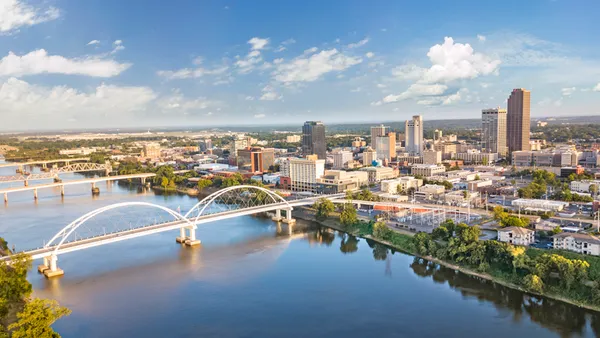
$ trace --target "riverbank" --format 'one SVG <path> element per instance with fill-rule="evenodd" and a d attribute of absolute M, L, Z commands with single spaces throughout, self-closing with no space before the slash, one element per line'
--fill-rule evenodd
<path fill-rule="evenodd" d="M 302 208 L 297 208 L 294 217 L 315 222 L 323 226 L 358 237 L 371 240 L 380 244 L 385 245 L 395 250 L 429 261 L 465 274 L 487 280 L 497 284 L 535 296 L 543 297 L 559 301 L 582 308 L 593 311 L 600 312 L 600 307 L 580 302 L 551 293 L 537 293 L 526 289 L 521 286 L 493 275 L 476 271 L 475 270 L 427 255 L 420 255 L 411 248 L 412 238 L 416 233 L 408 233 L 394 228 L 396 235 L 399 240 L 397 244 L 380 239 L 356 229 L 349 229 L 343 225 L 337 220 L 331 217 L 324 220 L 317 220 L 314 211 L 306 206 Z"/>

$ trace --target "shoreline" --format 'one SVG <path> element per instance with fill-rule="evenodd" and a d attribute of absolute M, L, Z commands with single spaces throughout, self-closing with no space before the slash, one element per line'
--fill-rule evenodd
<path fill-rule="evenodd" d="M 423 256 L 400 247 L 396 246 L 391 243 L 374 237 L 370 235 L 360 235 L 356 233 L 349 233 L 337 220 L 332 222 L 331 218 L 321 221 L 317 220 L 313 215 L 308 216 L 306 211 L 308 208 L 303 209 L 299 208 L 296 210 L 302 210 L 302 213 L 296 213 L 294 217 L 309 221 L 312 221 L 328 228 L 361 238 L 371 240 L 408 255 L 418 258 L 424 259 L 465 274 L 487 280 L 505 287 L 520 291 L 526 294 L 560 301 L 577 307 L 596 312 L 600 312 L 600 307 L 586 304 L 579 303 L 573 300 L 551 294 L 545 294 L 537 293 L 527 290 L 516 284 L 504 281 L 486 273 L 479 272 L 430 256 Z M 398 232 L 401 234 L 412 237 L 412 235 L 404 234 L 404 232 Z"/>

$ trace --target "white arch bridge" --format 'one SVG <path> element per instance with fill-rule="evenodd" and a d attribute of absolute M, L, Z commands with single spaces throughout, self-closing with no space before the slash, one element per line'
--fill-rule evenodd
<path fill-rule="evenodd" d="M 306 198 L 288 201 L 274 192 L 264 188 L 250 185 L 241 185 L 222 189 L 208 196 L 199 202 L 184 215 L 176 211 L 163 206 L 144 202 L 126 202 L 109 205 L 89 212 L 70 223 L 57 233 L 42 247 L 30 250 L 22 251 L 35 259 L 43 258 L 43 264 L 38 267 L 38 271 L 49 277 L 58 276 L 65 273 L 57 267 L 57 259 L 59 255 L 103 245 L 168 231 L 179 229 L 180 233 L 175 241 L 192 247 L 201 243 L 196 237 L 197 225 L 212 222 L 248 215 L 267 212 L 274 212 L 273 220 L 291 224 L 295 223 L 291 212 L 294 207 L 313 204 L 317 200 L 324 197 L 332 200 L 345 197 L 344 193 Z M 146 224 L 107 231 L 92 222 L 95 217 L 113 210 L 117 211 L 129 208 L 146 208 L 155 209 L 166 215 L 167 219 L 153 224 Z M 96 232 L 83 236 L 77 230 L 89 229 L 90 223 Z M 5 257 L 1 260 L 9 261 L 11 257 Z M 285 217 L 280 213 L 285 210 Z"/>

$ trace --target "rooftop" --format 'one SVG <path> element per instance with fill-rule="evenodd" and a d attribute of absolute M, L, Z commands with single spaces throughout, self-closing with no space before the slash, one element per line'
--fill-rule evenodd
<path fill-rule="evenodd" d="M 513 226 L 509 227 L 498 229 L 498 232 L 512 232 L 516 234 L 522 235 L 526 235 L 533 232 L 533 230 L 521 227 L 516 227 Z"/>
<path fill-rule="evenodd" d="M 556 238 L 563 239 L 568 237 L 572 237 L 580 241 L 595 244 L 599 244 L 600 246 L 600 239 L 594 236 L 588 234 L 578 233 L 559 233 L 561 234 L 554 235 L 553 238 Z"/>

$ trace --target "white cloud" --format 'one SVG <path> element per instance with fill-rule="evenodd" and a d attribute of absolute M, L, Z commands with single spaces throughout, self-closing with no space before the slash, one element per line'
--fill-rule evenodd
<path fill-rule="evenodd" d="M 213 114 L 214 113 L 210 111 L 206 113 L 206 116 L 212 116 Z"/>
<path fill-rule="evenodd" d="M 364 55 L 368 58 L 371 58 L 375 56 L 376 55 L 372 52 L 368 52 Z"/>
<path fill-rule="evenodd" d="M 44 10 L 28 5 L 24 1 L 18 0 L 2 0 L 0 7 L 0 33 L 8 33 L 24 26 L 29 26 L 57 19 L 60 15 L 59 10 L 53 7 Z"/>
<path fill-rule="evenodd" d="M 229 66 L 220 66 L 216 68 L 208 69 L 203 67 L 191 68 L 185 68 L 173 71 L 169 71 L 165 70 L 157 71 L 157 75 L 165 78 L 169 80 L 173 80 L 194 78 L 198 78 L 207 75 L 219 75 L 223 74 L 229 70 Z M 198 57 L 193 60 L 194 65 L 200 65 L 203 59 L 200 57 Z M 218 84 L 225 84 L 224 82 Z M 221 79 L 220 81 L 226 81 Z"/>
<path fill-rule="evenodd" d="M 157 101 L 157 105 L 164 113 L 179 112 L 184 114 L 188 114 L 195 111 L 202 110 L 208 108 L 217 104 L 217 102 L 211 101 L 203 97 L 193 99 L 189 99 L 185 97 L 178 89 L 172 91 L 171 95 L 162 98 Z"/>
<path fill-rule="evenodd" d="M 350 92 L 354 93 L 359 92 L 361 91 L 361 87 L 356 87 L 358 88 L 351 89 Z"/>
<path fill-rule="evenodd" d="M 288 49 L 284 46 L 279 46 L 278 48 L 273 51 L 277 53 L 287 50 L 285 49 Z"/>
<path fill-rule="evenodd" d="M 100 44 L 100 41 L 98 40 L 91 40 L 91 41 L 86 44 L 89 45 L 93 45 Z"/>
<path fill-rule="evenodd" d="M 260 113 L 262 114 L 255 114 L 254 117 L 255 118 L 259 119 L 267 117 L 265 116 L 267 115 Z"/>
<path fill-rule="evenodd" d="M 377 88 L 384 88 L 388 87 L 384 84 L 379 83 L 375 86 L 377 86 Z"/>
<path fill-rule="evenodd" d="M 564 96 L 570 96 L 577 90 L 576 87 L 569 87 L 565 88 L 562 88 L 561 90 L 561 94 Z"/>
<path fill-rule="evenodd" d="M 256 37 L 254 37 L 249 40 L 248 41 L 247 43 L 251 44 L 252 47 L 250 48 L 253 50 L 261 50 L 265 48 L 269 42 L 269 39 L 265 39 Z"/>
<path fill-rule="evenodd" d="M 423 99 L 417 101 L 417 104 L 424 105 L 432 106 L 437 105 L 452 105 L 459 102 L 463 100 L 463 96 L 469 92 L 467 88 L 464 88 L 457 91 L 456 93 L 445 96 L 430 97 Z"/>
<path fill-rule="evenodd" d="M 418 84 L 418 83 L 410 86 L 406 91 L 396 95 L 392 94 L 386 96 L 380 101 L 375 105 L 381 105 L 381 103 L 390 103 L 405 100 L 411 98 L 425 96 L 438 96 L 444 94 L 448 88 L 446 85 L 438 84 Z"/>
<path fill-rule="evenodd" d="M 122 45 L 123 43 L 123 41 L 121 40 L 115 40 L 113 44 L 116 45 Z"/>
<path fill-rule="evenodd" d="M 480 86 L 485 89 L 486 88 L 490 87 L 490 84 L 488 83 L 483 82 L 479 84 L 481 85 Z"/>
<path fill-rule="evenodd" d="M 285 83 L 298 82 L 311 82 L 317 80 L 324 75 L 330 72 L 337 71 L 342 71 L 354 65 L 361 63 L 362 59 L 346 55 L 337 51 L 337 49 L 325 50 L 307 57 L 304 55 L 297 57 L 286 63 L 281 63 L 276 66 L 276 69 L 273 74 L 276 81 Z"/>
<path fill-rule="evenodd" d="M 245 100 L 250 101 L 252 101 L 256 99 L 252 96 L 247 96 L 246 95 Z"/>
<path fill-rule="evenodd" d="M 316 47 L 311 47 L 311 48 L 304 50 L 303 54 L 305 55 L 312 54 L 318 51 L 318 48 Z"/>
<path fill-rule="evenodd" d="M 31 118 L 35 118 L 37 126 L 56 127 L 67 117 L 80 116 L 88 121 L 94 120 L 95 117 L 104 117 L 110 114 L 116 118 L 138 111 L 144 111 L 157 96 L 149 87 L 122 87 L 102 84 L 90 92 L 82 92 L 76 89 L 63 86 L 49 88 L 30 84 L 24 81 L 14 78 L 10 78 L 0 86 L 0 114 L 7 123 L 16 125 Z"/>
<path fill-rule="evenodd" d="M 40 49 L 21 56 L 16 55 L 11 52 L 0 60 L 0 76 L 20 76 L 50 73 L 55 74 L 80 75 L 84 75 L 96 77 L 112 77 L 117 75 L 129 68 L 132 64 L 120 63 L 114 60 L 90 57 L 83 59 L 69 59 L 62 56 L 54 55 L 49 55 L 45 50 Z"/>
<path fill-rule="evenodd" d="M 260 98 L 260 100 L 264 101 L 268 101 L 281 100 L 282 96 L 278 94 L 272 86 L 268 85 L 262 89 L 263 94 Z"/>
<path fill-rule="evenodd" d="M 591 90 L 598 92 L 600 92 L 600 83 L 599 83 Z"/>
<path fill-rule="evenodd" d="M 114 48 L 113 49 L 111 52 L 111 54 L 113 54 L 117 53 L 117 52 L 125 49 L 124 45 L 122 40 L 115 40 L 113 43 Z"/>
<path fill-rule="evenodd" d="M 485 42 L 486 40 L 486 36 L 482 35 L 479 35 L 478 33 L 477 37 L 480 42 Z"/>
<path fill-rule="evenodd" d="M 289 38 L 291 39 L 288 39 L 282 42 L 281 44 L 284 45 L 290 45 L 296 43 L 296 39 L 295 41 L 293 38 Z"/>
<path fill-rule="evenodd" d="M 362 46 L 368 43 L 369 42 L 369 38 L 365 38 L 355 43 L 348 44 L 347 48 L 357 48 Z"/>
<path fill-rule="evenodd" d="M 481 75 L 487 75 L 497 73 L 500 64 L 500 60 L 495 60 L 481 53 L 475 53 L 472 47 L 468 44 L 455 43 L 451 37 L 446 37 L 443 44 L 437 44 L 431 47 L 427 55 L 431 61 L 432 65 L 424 74 L 420 82 L 427 83 L 449 82 L 460 79 L 470 79 L 475 78 Z"/>
<path fill-rule="evenodd" d="M 409 65 L 404 65 L 393 68 L 391 72 L 393 76 L 401 80 L 416 80 L 421 78 L 425 74 L 426 69 L 417 66 L 413 64 L 407 64 Z"/>

